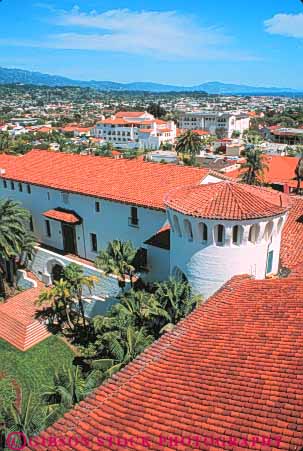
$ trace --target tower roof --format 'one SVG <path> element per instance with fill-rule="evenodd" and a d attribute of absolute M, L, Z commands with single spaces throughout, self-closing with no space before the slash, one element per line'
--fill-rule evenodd
<path fill-rule="evenodd" d="M 227 181 L 222 182 L 195 186 L 177 188 L 166 195 L 165 204 L 172 209 L 188 215 L 209 219 L 244 220 L 262 218 L 279 215 L 287 211 L 289 207 L 289 197 L 283 194 L 269 189 Z"/>

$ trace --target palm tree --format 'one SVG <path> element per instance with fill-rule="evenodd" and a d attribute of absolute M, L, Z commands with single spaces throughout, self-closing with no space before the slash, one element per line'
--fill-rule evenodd
<path fill-rule="evenodd" d="M 87 323 L 84 310 L 83 297 L 83 292 L 86 288 L 90 293 L 99 279 L 95 276 L 88 276 L 84 275 L 83 269 L 78 265 L 74 263 L 71 263 L 64 268 L 63 273 L 63 279 L 67 282 L 70 292 L 72 298 L 77 302 L 79 310 L 82 320 L 83 327 L 87 330 Z"/>
<path fill-rule="evenodd" d="M 110 241 L 106 250 L 102 250 L 97 257 L 95 263 L 98 269 L 105 271 L 106 275 L 113 274 L 119 277 L 119 285 L 123 290 L 129 277 L 131 287 L 133 284 L 133 278 L 135 274 L 136 270 L 135 265 L 135 258 L 137 254 L 137 250 L 135 249 L 130 241 L 123 242 L 118 240 Z"/>
<path fill-rule="evenodd" d="M 154 295 L 143 290 L 137 291 L 131 290 L 120 297 L 120 302 L 114 306 L 111 313 L 118 316 L 123 317 L 129 316 L 129 318 L 136 327 L 146 327 L 154 332 L 155 323 L 162 319 L 169 321 L 170 317 L 166 310 L 162 308 L 158 300 Z M 154 327 L 147 327 L 152 324 Z"/>
<path fill-rule="evenodd" d="M 74 300 L 71 293 L 70 287 L 67 281 L 63 279 L 54 282 L 54 286 L 50 289 L 45 290 L 40 293 L 37 303 L 38 306 L 46 305 L 51 311 L 51 318 L 49 315 L 49 319 L 56 320 L 59 325 L 62 328 L 66 321 L 71 332 L 75 330 L 75 326 L 73 322 L 73 316 L 72 307 L 75 301 Z"/>
<path fill-rule="evenodd" d="M 6 262 L 14 265 L 16 257 L 20 257 L 23 251 L 30 252 L 34 245 L 34 236 L 27 230 L 26 225 L 29 221 L 30 217 L 30 213 L 25 209 L 21 207 L 19 203 L 12 200 L 0 200 L 0 274 L 2 290 L 5 294 L 5 288 L 4 286 L 7 275 L 6 266 Z"/>
<path fill-rule="evenodd" d="M 201 140 L 199 135 L 191 130 L 189 130 L 184 133 L 177 139 L 177 143 L 176 148 L 177 153 L 182 155 L 183 158 L 186 153 L 190 154 L 191 163 L 195 165 L 196 159 L 196 155 L 200 152 L 202 145 Z"/>
<path fill-rule="evenodd" d="M 302 156 L 299 160 L 295 170 L 295 173 L 298 184 L 297 183 L 297 188 L 296 190 L 299 195 L 301 187 L 301 182 L 303 179 L 303 158 Z"/>
<path fill-rule="evenodd" d="M 103 377 L 104 379 L 111 376 L 137 357 L 142 351 L 154 341 L 154 337 L 147 334 L 147 331 L 142 326 L 139 330 L 130 325 L 126 329 L 122 328 L 121 330 L 105 332 L 102 336 L 101 340 L 108 355 L 97 359 L 92 362 L 92 368 L 103 371 Z"/>
<path fill-rule="evenodd" d="M 166 328 L 176 324 L 190 313 L 202 300 L 201 296 L 197 297 L 192 295 L 191 288 L 188 282 L 170 278 L 170 280 L 155 284 L 156 287 L 155 296 L 162 308 L 165 309 L 169 316 L 169 324 Z"/>
<path fill-rule="evenodd" d="M 45 392 L 42 395 L 42 401 L 48 405 L 49 411 L 54 412 L 65 411 L 72 408 L 76 404 L 83 400 L 94 388 L 101 384 L 102 380 L 101 373 L 98 371 L 92 371 L 86 378 L 79 366 L 72 366 L 68 367 L 64 367 L 56 371 L 52 382 Z"/>
<path fill-rule="evenodd" d="M 246 151 L 246 162 L 241 165 L 241 169 L 245 169 L 242 176 L 242 181 L 250 185 L 257 185 L 261 184 L 263 175 L 265 169 L 268 169 L 268 167 L 264 160 L 262 152 L 259 148 L 254 147 Z"/>
<path fill-rule="evenodd" d="M 53 412 L 48 412 L 41 404 L 40 400 L 30 392 L 27 395 L 22 397 L 22 402 L 20 406 L 16 406 L 14 402 L 0 411 L 6 434 L 13 432 L 17 432 L 22 433 L 19 438 L 20 442 L 19 444 L 21 450 L 23 445 L 27 444 L 22 442 L 28 437 L 35 435 L 47 427 L 51 425 L 56 418 L 54 418 Z"/>

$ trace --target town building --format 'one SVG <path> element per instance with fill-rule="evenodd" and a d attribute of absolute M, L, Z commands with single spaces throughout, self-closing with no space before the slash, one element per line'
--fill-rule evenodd
<path fill-rule="evenodd" d="M 119 112 L 109 118 L 99 121 L 91 131 L 93 137 L 101 138 L 104 143 L 112 143 L 115 147 L 123 149 L 141 148 L 146 149 L 159 149 L 162 144 L 174 144 L 177 133 L 176 126 L 173 121 L 165 121 L 153 118 L 154 116 L 146 112 Z"/>
<path fill-rule="evenodd" d="M 200 111 L 198 112 L 191 112 L 185 113 L 180 116 L 179 123 L 180 128 L 185 129 L 194 130 L 199 129 L 207 131 L 214 135 L 219 133 L 228 137 L 232 137 L 233 132 L 239 132 L 241 137 L 245 130 L 249 129 L 250 121 L 250 117 L 243 113 L 222 112 L 208 111 Z"/>
<path fill-rule="evenodd" d="M 19 201 L 31 212 L 32 218 L 29 225 L 39 244 L 30 269 L 38 278 L 48 285 L 54 280 L 58 265 L 64 266 L 75 257 L 82 259 L 87 272 L 101 276 L 92 264 L 101 249 L 105 249 L 110 241 L 117 239 L 122 241 L 131 240 L 134 246 L 139 249 L 142 260 L 143 277 L 149 282 L 166 279 L 170 276 L 187 279 L 195 292 L 207 298 L 233 276 L 244 272 L 258 279 L 278 273 L 281 235 L 289 207 L 288 197 L 275 191 L 238 184 L 211 169 L 186 167 L 170 164 L 163 165 L 136 160 L 129 160 L 77 155 L 35 150 L 23 156 L 0 156 L 1 179 L 0 198 L 9 198 Z M 117 293 L 117 280 L 107 280 L 103 275 L 97 287 L 95 294 L 111 302 Z M 169 246 L 162 246 L 163 239 L 166 243 L 169 232 Z"/>

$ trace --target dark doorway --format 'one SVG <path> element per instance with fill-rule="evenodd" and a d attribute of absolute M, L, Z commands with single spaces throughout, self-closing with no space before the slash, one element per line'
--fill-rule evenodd
<path fill-rule="evenodd" d="M 52 278 L 52 282 L 59 281 L 63 276 L 63 267 L 61 265 L 57 264 L 56 263 L 52 269 L 52 275 L 51 273 Z"/>
<path fill-rule="evenodd" d="M 74 226 L 66 224 L 62 224 L 62 229 L 63 241 L 64 251 L 71 254 L 75 254 L 77 253 L 76 242 L 75 230 Z"/>

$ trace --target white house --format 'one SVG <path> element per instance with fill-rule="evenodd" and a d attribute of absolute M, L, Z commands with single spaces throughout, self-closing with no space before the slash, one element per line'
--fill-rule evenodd
<path fill-rule="evenodd" d="M 234 131 L 239 132 L 242 137 L 243 132 L 249 128 L 250 124 L 250 118 L 247 114 L 239 113 L 216 112 L 212 111 L 202 111 L 200 112 L 189 112 L 182 114 L 179 120 L 179 125 L 181 129 L 197 130 L 199 129 L 208 131 L 212 134 L 216 134 L 219 129 L 225 132 L 226 136 L 230 138 Z"/>
<path fill-rule="evenodd" d="M 100 275 L 93 264 L 98 252 L 114 239 L 131 240 L 145 261 L 143 265 L 148 271 L 144 276 L 148 281 L 163 280 L 171 276 L 187 278 L 195 291 L 207 297 L 234 274 L 248 273 L 260 279 L 278 271 L 280 238 L 287 211 L 287 196 L 259 188 L 253 188 L 230 181 L 224 176 L 208 169 L 185 167 L 169 164 L 164 165 L 136 160 L 130 160 L 69 154 L 38 150 L 34 150 L 23 156 L 0 155 L 0 198 L 8 198 L 20 201 L 32 214 L 29 226 L 34 233 L 39 244 L 30 269 L 45 283 L 50 284 L 56 276 L 56 270 L 71 261 L 75 261 L 84 266 L 86 273 Z M 117 293 L 117 280 L 103 277 L 94 294 L 106 298 L 113 298 Z"/>
<path fill-rule="evenodd" d="M 146 112 L 118 112 L 110 118 L 102 120 L 95 125 L 91 132 L 92 136 L 103 139 L 103 142 L 107 142 L 111 143 L 118 148 L 132 148 L 159 149 L 162 144 L 166 143 L 173 144 L 176 137 L 176 124 L 172 121 L 165 121 L 153 118 L 154 116 Z"/>

